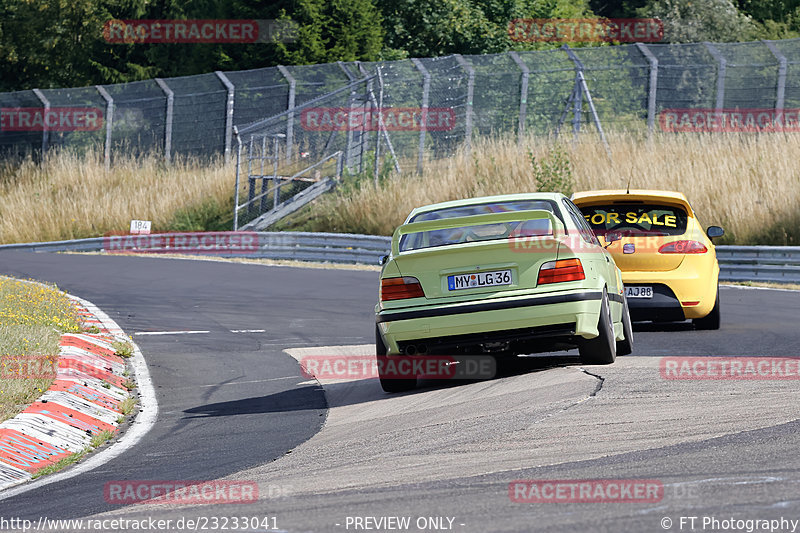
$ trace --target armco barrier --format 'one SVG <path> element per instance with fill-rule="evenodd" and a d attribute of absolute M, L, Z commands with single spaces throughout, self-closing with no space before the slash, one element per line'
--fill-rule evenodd
<path fill-rule="evenodd" d="M 219 257 L 240 257 L 341 263 L 378 264 L 381 257 L 389 252 L 390 237 L 351 234 L 295 232 L 198 232 L 194 233 L 169 233 L 146 235 L 122 235 L 62 241 L 0 245 L 0 250 L 25 250 L 37 252 L 98 252 L 119 253 L 126 252 L 163 254 L 167 253 L 212 255 Z"/>
<path fill-rule="evenodd" d="M 51 252 L 72 251 L 76 252 L 103 251 L 112 252 L 185 253 L 211 255 L 222 257 L 243 257 L 340 263 L 375 264 L 389 251 L 391 238 L 382 236 L 330 233 L 290 232 L 201 232 L 155 234 L 148 236 L 124 235 L 64 241 L 0 245 L 0 250 L 18 249 L 39 252 Z M 800 247 L 776 246 L 718 246 L 716 250 L 721 270 L 720 281 L 763 281 L 783 283 L 800 283 Z"/>
<path fill-rule="evenodd" d="M 718 246 L 716 249 L 721 271 L 720 279 L 724 281 L 762 281 L 782 283 L 800 283 L 800 246 L 795 247 L 785 246 Z"/>

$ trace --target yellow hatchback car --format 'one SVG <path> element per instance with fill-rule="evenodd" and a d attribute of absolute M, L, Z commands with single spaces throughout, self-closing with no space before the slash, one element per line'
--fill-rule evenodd
<path fill-rule="evenodd" d="M 608 250 L 621 271 L 631 316 L 634 321 L 682 321 L 690 318 L 697 329 L 720 329 L 720 305 L 718 291 L 719 268 L 712 239 L 723 235 L 723 228 L 711 225 L 704 232 L 685 196 L 678 192 L 650 190 L 603 190 L 574 193 L 572 199 L 596 234 L 604 239 Z"/>

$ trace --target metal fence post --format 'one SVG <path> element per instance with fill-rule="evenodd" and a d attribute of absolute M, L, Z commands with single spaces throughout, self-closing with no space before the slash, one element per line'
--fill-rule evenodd
<path fill-rule="evenodd" d="M 163 79 L 155 78 L 155 80 L 166 96 L 165 127 L 164 149 L 165 153 L 165 161 L 169 163 L 171 159 L 172 133 L 173 127 L 173 114 L 174 94 Z"/>
<path fill-rule="evenodd" d="M 645 44 L 637 41 L 636 45 L 639 50 L 650 63 L 649 75 L 648 92 L 647 124 L 648 128 L 648 136 L 652 136 L 654 129 L 656 106 L 658 71 L 658 60 Z"/>
<path fill-rule="evenodd" d="M 378 102 L 372 102 L 371 95 L 374 95 L 374 78 L 370 78 L 369 74 L 359 61 L 354 61 L 356 66 L 363 79 L 367 80 L 364 85 L 363 103 L 364 115 L 364 120 L 362 121 L 357 143 L 359 147 L 358 157 L 359 161 L 359 172 L 363 172 L 365 157 L 369 148 L 370 121 L 365 117 L 371 117 L 370 108 L 373 107 L 378 114 L 382 113 L 383 97 L 383 86 L 381 89 Z M 376 135 L 376 152 L 374 160 L 375 165 L 373 171 L 376 183 L 379 169 L 378 162 L 379 162 L 380 128 Z M 348 77 L 351 83 L 359 79 L 341 60 L 338 64 Z"/>
<path fill-rule="evenodd" d="M 110 169 L 112 131 L 114 108 L 114 103 L 113 99 L 105 88 L 100 85 L 95 85 L 96 89 L 106 103 L 105 122 L 106 130 L 104 146 L 104 159 L 106 171 Z"/>
<path fill-rule="evenodd" d="M 612 159 L 610 147 L 607 141 L 595 106 L 585 78 L 584 72 L 585 68 L 582 62 L 571 48 L 566 43 L 560 48 L 566 52 L 575 65 L 576 75 L 574 94 L 573 111 L 574 115 L 573 120 L 574 139 L 577 140 L 577 136 L 580 128 L 580 118 L 582 103 L 582 97 L 585 96 L 591 114 L 596 128 L 605 147 L 609 159 Z"/>
<path fill-rule="evenodd" d="M 345 164 L 349 172 L 353 172 L 355 153 L 354 143 L 355 133 L 353 128 L 349 127 L 349 116 L 348 119 L 348 125 L 346 133 Z M 354 82 L 355 78 L 344 65 L 342 61 L 336 61 L 339 67 L 347 77 L 350 84 Z M 348 103 L 348 113 L 352 113 L 354 106 L 355 108 L 356 94 L 355 89 L 351 89 L 350 96 Z M 358 172 L 361 172 L 361 162 L 359 162 L 359 167 Z"/>
<path fill-rule="evenodd" d="M 379 93 L 377 111 L 382 119 L 378 121 L 379 132 L 376 135 L 376 139 L 374 163 L 374 182 L 377 187 L 379 181 L 379 170 L 381 151 L 381 131 L 383 128 L 383 122 L 382 117 L 383 111 L 384 86 L 382 73 L 380 65 L 376 68 L 379 82 Z"/>
<path fill-rule="evenodd" d="M 366 82 L 367 97 L 374 107 L 379 110 L 378 115 L 378 136 L 382 136 L 385 143 L 391 156 L 395 170 L 399 173 L 401 170 L 395 150 L 383 118 L 383 106 L 384 84 L 381 66 L 376 66 L 376 73 L 375 75 L 378 79 L 380 87 L 380 99 L 375 97 L 371 82 Z M 365 80 L 369 77 L 367 72 L 362 65 L 358 66 Z M 376 141 L 376 147 L 380 147 L 380 141 Z"/>
<path fill-rule="evenodd" d="M 220 71 L 215 71 L 215 74 L 220 80 L 227 90 L 226 109 L 225 115 L 226 117 L 224 146 L 224 159 L 226 164 L 230 163 L 231 155 L 231 150 L 233 130 L 234 107 L 235 87 L 225 74 Z"/>
<path fill-rule="evenodd" d="M 527 106 L 527 98 L 529 79 L 530 70 L 515 51 L 507 52 L 522 72 L 520 90 L 520 103 L 518 129 L 518 143 L 522 144 L 525 132 L 525 126 Z"/>
<path fill-rule="evenodd" d="M 287 162 L 290 162 L 292 156 L 293 146 L 294 113 L 296 94 L 296 80 L 291 74 L 285 66 L 279 65 L 276 67 L 289 84 L 289 88 L 287 108 L 290 112 L 287 116 L 286 137 L 286 152 L 285 157 Z"/>
<path fill-rule="evenodd" d="M 785 89 L 788 66 L 787 58 L 780 52 L 773 42 L 762 40 L 779 62 L 778 77 L 777 81 L 775 109 L 780 111 L 783 110 L 785 101 Z"/>
<path fill-rule="evenodd" d="M 475 72 L 473 67 L 463 58 L 461 54 L 453 54 L 459 64 L 468 75 L 468 79 L 465 126 L 465 143 L 468 152 L 471 148 L 471 138 L 473 126 L 473 119 L 472 115 L 473 107 L 474 85 Z"/>
<path fill-rule="evenodd" d="M 235 202 L 233 216 L 233 231 L 238 231 L 238 214 L 240 207 L 239 203 L 240 187 L 240 174 L 241 164 L 242 144 L 236 126 L 233 129 L 233 134 L 236 140 L 236 159 L 235 182 Z"/>
<path fill-rule="evenodd" d="M 273 203 L 273 209 L 277 209 L 280 199 L 280 180 L 278 176 L 279 160 L 278 154 L 279 150 L 279 138 L 280 134 L 278 134 L 273 137 L 273 157 L 272 155 L 273 163 L 273 184 L 274 188 Z M 267 187 L 267 182 L 266 178 L 262 178 L 262 194 L 264 194 L 263 200 L 266 200 L 268 188 Z M 262 214 L 265 210 L 262 206 Z M 262 157 L 264 155 L 262 151 Z"/>
<path fill-rule="evenodd" d="M 377 102 L 373 102 L 374 90 L 373 78 L 366 82 L 365 87 L 365 117 L 371 117 L 364 120 L 364 125 L 362 128 L 361 157 L 363 161 L 365 151 L 369 145 L 369 135 L 370 127 L 365 126 L 369 123 L 372 123 L 372 117 L 369 112 L 370 104 L 374 107 L 376 113 L 381 117 L 383 112 L 383 89 L 382 78 L 380 78 L 381 83 Z M 376 186 L 379 179 L 379 174 L 381 139 L 381 128 L 382 120 L 378 120 L 378 130 L 375 135 L 375 142 L 373 175 Z M 356 61 L 358 70 L 364 79 L 370 78 L 369 74 L 367 70 L 360 61 Z M 380 65 L 375 68 L 380 72 Z"/>
<path fill-rule="evenodd" d="M 715 46 L 711 43 L 705 42 L 705 46 L 718 63 L 717 91 L 715 108 L 718 113 L 724 108 L 725 76 L 726 74 L 726 60 Z"/>
<path fill-rule="evenodd" d="M 423 163 L 426 133 L 427 114 L 429 106 L 430 88 L 431 77 L 429 72 L 419 59 L 413 58 L 412 61 L 415 66 L 423 76 L 423 88 L 421 105 L 424 121 L 420 129 L 417 166 L 417 173 L 422 175 L 423 169 Z"/>
<path fill-rule="evenodd" d="M 33 92 L 43 105 L 44 111 L 42 130 L 42 158 L 43 160 L 48 149 L 49 139 L 49 133 L 47 121 L 47 117 L 49 114 L 51 107 L 49 100 L 45 96 L 40 89 L 33 89 Z"/>

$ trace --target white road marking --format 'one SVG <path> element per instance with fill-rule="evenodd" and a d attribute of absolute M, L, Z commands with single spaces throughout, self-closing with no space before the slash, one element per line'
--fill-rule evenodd
<path fill-rule="evenodd" d="M 233 333 L 264 333 L 267 331 L 264 329 L 251 329 L 233 330 L 229 330 Z"/>
<path fill-rule="evenodd" d="M 185 330 L 183 331 L 167 331 L 145 332 L 136 332 L 132 335 L 139 336 L 145 336 L 168 335 L 174 335 L 197 334 L 206 334 L 211 332 L 208 330 Z"/>

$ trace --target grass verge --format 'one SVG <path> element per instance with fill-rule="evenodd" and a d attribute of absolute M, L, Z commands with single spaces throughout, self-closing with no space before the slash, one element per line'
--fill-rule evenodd
<path fill-rule="evenodd" d="M 233 258 L 229 258 L 205 255 L 175 254 L 160 254 L 134 253 L 115 253 L 114 256 L 140 257 L 150 259 L 176 259 L 195 260 L 273 266 L 279 266 L 297 268 L 339 270 L 380 271 L 381 267 L 378 265 L 338 263 L 328 263 L 293 260 L 251 258 L 243 257 Z M 103 252 L 63 252 L 84 255 L 103 255 Z"/>
<path fill-rule="evenodd" d="M 153 231 L 192 231 L 202 229 L 230 229 L 232 225 L 232 202 L 234 166 L 225 166 L 220 160 L 204 161 L 178 157 L 169 165 L 165 165 L 162 158 L 156 154 L 133 157 L 117 157 L 111 169 L 106 171 L 102 152 L 91 151 L 80 155 L 70 151 L 55 151 L 41 163 L 28 159 L 20 161 L 8 160 L 0 162 L 0 214 L 0 243 L 47 241 L 101 236 L 113 232 L 127 232 L 131 219 L 144 219 L 153 221 Z M 28 214 L 24 216 L 8 216 L 12 213 Z"/>
<path fill-rule="evenodd" d="M 59 353 L 59 340 L 62 333 L 81 331 L 81 323 L 75 307 L 66 295 L 55 287 L 8 278 L 0 276 L 0 366 L 0 422 L 14 416 L 38 398 L 52 383 L 54 375 L 52 371 Z"/>
<path fill-rule="evenodd" d="M 800 290 L 800 284 L 784 283 L 763 282 L 755 281 L 733 282 L 727 282 L 720 282 L 727 285 L 744 286 L 742 287 L 763 288 L 789 290 Z"/>
<path fill-rule="evenodd" d="M 800 134 L 657 135 L 651 140 L 624 135 L 610 135 L 611 159 L 602 145 L 590 135 L 581 136 L 577 143 L 561 144 L 541 138 L 529 138 L 521 146 L 514 138 L 484 138 L 474 141 L 472 152 L 459 151 L 454 157 L 427 162 L 421 177 L 410 171 L 381 181 L 377 185 L 367 176 L 355 180 L 340 190 L 319 200 L 310 209 L 284 224 L 282 229 L 300 229 L 308 231 L 329 231 L 389 235 L 414 207 L 447 200 L 497 194 L 558 190 L 568 195 L 579 190 L 632 188 L 677 190 L 687 195 L 703 225 L 718 224 L 725 228 L 726 236 L 719 240 L 720 244 L 800 245 L 800 190 L 797 186 L 798 172 L 794 154 L 800 152 Z"/>

